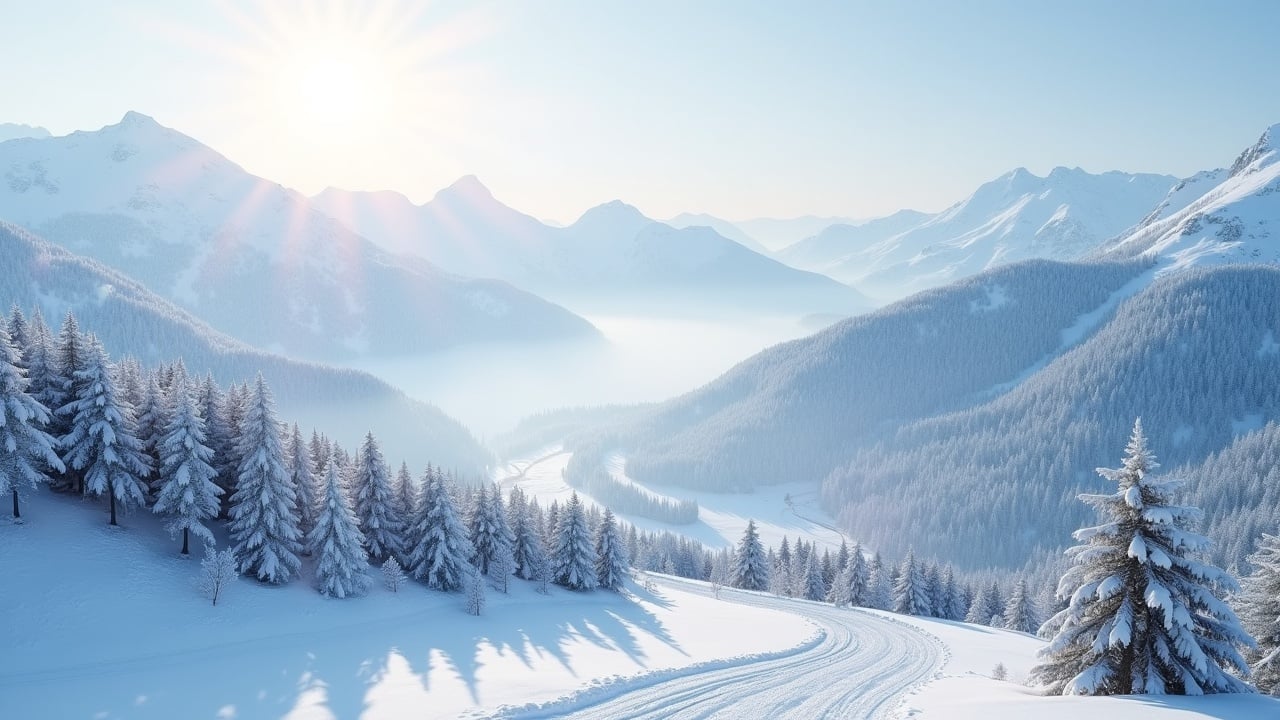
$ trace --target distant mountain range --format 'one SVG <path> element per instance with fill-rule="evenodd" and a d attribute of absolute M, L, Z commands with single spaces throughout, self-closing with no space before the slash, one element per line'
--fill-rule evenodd
<path fill-rule="evenodd" d="M 0 142 L 13 139 L 22 138 L 42 138 L 51 136 L 50 132 L 46 129 L 42 127 L 12 123 L 0 123 Z"/>
<path fill-rule="evenodd" d="M 1206 519 L 1224 534 L 1223 562 L 1242 561 L 1250 539 L 1276 517 L 1255 477 L 1221 469 L 1256 465 L 1243 453 L 1271 451 L 1280 408 L 1280 236 L 1271 230 L 1280 219 L 1280 127 L 1272 127 L 1227 169 L 1202 172 L 1160 193 L 1135 225 L 1098 249 L 1066 242 L 1071 233 L 1047 234 L 1093 259 L 1068 263 L 1037 260 L 1010 263 L 931 290 L 751 357 L 708 385 L 598 430 L 586 446 L 624 449 L 632 479 L 708 489 L 748 491 L 755 486 L 793 480 L 821 481 L 824 505 L 854 537 L 893 555 L 911 548 L 977 569 L 988 564 L 1017 568 L 1032 552 L 1055 553 L 1088 513 L 1074 496 L 1103 487 L 1093 468 L 1118 462 L 1134 417 L 1140 416 L 1166 467 L 1190 466 L 1197 498 L 1227 493 L 1212 505 L 1234 515 Z M 1009 198 L 1020 211 L 1065 199 L 1059 182 L 1080 175 L 1070 170 L 1058 179 L 1009 176 L 972 199 Z M 1102 186 L 1159 183 L 1103 176 Z M 961 205 L 931 221 L 965 214 Z M 1230 446 L 1231 461 L 1212 458 Z"/>
<path fill-rule="evenodd" d="M 377 434 L 389 461 L 409 461 L 416 472 L 428 462 L 468 473 L 485 468 L 491 457 L 465 428 L 432 406 L 412 400 L 369 374 L 291 360 L 259 351 L 221 333 L 122 274 L 45 241 L 16 226 L 0 223 L 0 253 L 6 270 L 0 274 L 0 302 L 6 312 L 12 302 L 28 313 L 38 307 L 55 333 L 68 309 L 75 312 L 82 330 L 95 333 L 115 359 L 129 354 L 149 366 L 182 358 L 189 371 L 201 376 L 210 371 L 221 385 L 252 380 L 261 371 L 275 394 L 282 420 L 299 423 L 307 435 L 316 427 L 353 451 L 366 432 Z"/>
<path fill-rule="evenodd" d="M 322 211 L 393 252 L 416 255 L 455 272 L 480 277 L 495 277 L 579 309 L 675 310 L 692 314 L 728 309 L 752 312 L 852 314 L 870 309 L 873 304 L 856 290 L 819 274 L 798 270 L 749 249 L 740 235 L 737 242 L 718 233 L 716 227 L 732 231 L 717 220 L 682 218 L 691 224 L 681 228 L 654 221 L 619 200 L 591 209 L 569 227 L 552 227 L 501 204 L 475 177 L 467 176 L 437 194 L 431 201 L 417 206 L 398 193 L 325 190 L 312 200 Z"/>
<path fill-rule="evenodd" d="M 252 175 L 209 148 L 142 115 L 129 112 L 118 125 L 56 138 L 23 138 L 0 143 L 0 218 L 28 228 L 56 243 L 130 275 L 158 294 L 189 310 L 214 327 L 256 347 L 310 359 L 338 360 L 365 355 L 408 355 L 475 342 L 555 340 L 598 336 L 593 326 L 568 311 L 501 281 L 469 279 L 445 272 L 416 256 L 399 256 L 386 251 L 314 209 L 304 196 Z"/>
<path fill-rule="evenodd" d="M 888 217 L 857 224 L 836 224 L 777 253 L 780 260 L 850 283 L 876 298 L 896 299 L 926 288 L 939 286 L 1001 264 L 1032 258 L 1076 260 L 1140 222 L 1178 181 L 1171 176 L 1114 172 L 1095 174 L 1059 166 L 1042 178 L 1021 167 L 978 188 L 972 195 L 937 215 L 904 210 Z"/>

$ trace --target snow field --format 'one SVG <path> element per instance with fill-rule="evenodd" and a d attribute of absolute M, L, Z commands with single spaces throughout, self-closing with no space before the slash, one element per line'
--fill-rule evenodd
<path fill-rule="evenodd" d="M 383 589 L 378 571 L 369 569 L 375 584 L 367 597 L 344 600 L 325 599 L 311 587 L 314 559 L 304 559 L 304 577 L 278 588 L 239 578 L 216 608 L 194 591 L 200 550 L 185 560 L 177 555 L 179 543 L 161 530 L 159 518 L 136 512 L 121 518 L 122 528 L 108 528 L 101 504 L 39 491 L 24 503 L 25 524 L 0 523 L 0 576 L 8 579 L 0 592 L 0 694 L 4 718 L 215 718 L 360 719 L 447 718 L 487 713 L 504 706 L 544 702 L 619 678 L 789 650 L 813 641 L 815 624 L 793 614 L 729 603 L 670 587 L 654 593 L 634 586 L 623 597 L 609 592 L 572 593 L 553 586 L 550 598 L 537 594 L 532 583 L 512 579 L 510 596 L 490 590 L 482 617 L 465 615 L 462 595 L 433 592 L 412 581 L 395 594 Z"/>

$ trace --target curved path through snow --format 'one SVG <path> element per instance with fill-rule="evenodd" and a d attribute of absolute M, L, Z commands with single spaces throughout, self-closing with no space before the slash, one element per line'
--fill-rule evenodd
<path fill-rule="evenodd" d="M 531 708 L 510 709 L 501 717 L 609 719 L 778 718 L 889 718 L 905 695 L 933 677 L 945 661 L 941 642 L 916 628 L 872 614 L 815 603 L 725 589 L 720 592 L 723 600 L 795 613 L 813 621 L 826 633 L 821 641 L 796 653 L 773 659 L 756 660 L 714 669 L 698 670 L 672 678 L 648 679 L 643 676 L 620 683 L 610 697 L 596 701 L 590 693 Z M 704 595 L 710 592 L 706 585 L 663 576 L 653 578 L 657 584 Z"/>

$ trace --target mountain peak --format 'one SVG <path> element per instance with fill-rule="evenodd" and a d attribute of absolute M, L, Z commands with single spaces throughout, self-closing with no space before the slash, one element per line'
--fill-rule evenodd
<path fill-rule="evenodd" d="M 1233 177 L 1258 169 L 1253 165 L 1258 161 L 1280 150 L 1280 124 L 1275 124 L 1266 129 L 1256 143 L 1241 154 L 1232 165 L 1229 175 Z"/>
<path fill-rule="evenodd" d="M 433 202 L 442 200 L 459 199 L 474 204 L 482 201 L 486 202 L 494 200 L 490 190 L 473 174 L 468 174 L 461 177 L 450 185 L 436 193 Z"/>
<path fill-rule="evenodd" d="M 155 119 L 140 112 L 129 110 L 117 125 L 121 127 L 161 127 Z"/>
<path fill-rule="evenodd" d="M 590 233 L 621 233 L 625 235 L 632 235 L 653 221 L 642 214 L 637 208 L 619 200 L 613 200 L 587 210 L 571 227 Z"/>

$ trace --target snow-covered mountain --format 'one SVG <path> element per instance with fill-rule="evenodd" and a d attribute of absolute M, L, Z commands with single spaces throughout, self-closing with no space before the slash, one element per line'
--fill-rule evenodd
<path fill-rule="evenodd" d="M 674 228 L 679 229 L 690 227 L 709 227 L 722 236 L 735 241 L 751 250 L 760 254 L 768 256 L 772 254 L 766 247 L 753 238 L 732 222 L 704 213 L 683 213 L 662 222 Z"/>
<path fill-rule="evenodd" d="M 500 281 L 465 279 L 445 272 L 418 257 L 396 255 L 383 250 L 313 208 L 306 197 L 252 175 L 201 143 L 134 112 L 115 125 L 56 138 L 13 140 L 0 145 L 0 218 L 30 228 L 52 241 L 130 275 L 160 295 L 188 309 L 218 329 L 258 347 L 314 359 L 338 359 L 361 355 L 411 354 L 476 341 L 522 341 L 594 336 L 596 330 L 570 312 Z"/>
<path fill-rule="evenodd" d="M 1156 255 L 1164 260 L 1168 272 L 1188 266 L 1240 262 L 1280 262 L 1280 177 L 1280 123 L 1267 129 L 1255 144 L 1243 151 L 1229 168 L 1204 171 L 1184 180 L 1172 189 L 1164 200 L 1135 229 L 1104 248 L 1103 256 L 1126 257 L 1141 254 Z"/>
<path fill-rule="evenodd" d="M 500 278 L 571 306 L 593 310 L 623 307 L 651 310 L 659 303 L 687 310 L 743 309 L 754 312 L 766 311 L 846 314 L 868 310 L 872 303 L 855 290 L 818 274 L 797 270 L 751 250 L 706 226 L 694 225 L 679 229 L 647 218 L 635 208 L 617 200 L 593 208 L 568 227 L 554 228 L 501 204 L 476 178 L 468 176 L 438 193 L 432 200 L 418 207 L 399 194 L 326 190 L 314 198 L 315 204 L 332 217 L 395 252 L 414 253 L 445 268 L 468 275 Z"/>
<path fill-rule="evenodd" d="M 15 123 L 0 123 L 0 142 L 21 138 L 41 138 L 50 137 L 51 133 L 46 129 L 42 127 Z"/>
<path fill-rule="evenodd" d="M 764 217 L 733 221 L 734 225 L 755 239 L 773 252 L 777 252 L 799 241 L 817 234 L 831 225 L 844 224 L 855 224 L 860 221 L 854 218 L 837 216 L 821 216 L 807 215 L 793 218 L 770 218 Z"/>
<path fill-rule="evenodd" d="M 133 356 L 149 366 L 182 358 L 190 372 L 202 376 L 209 371 L 223 387 L 233 382 L 251 382 L 260 371 L 275 393 L 282 420 L 300 422 L 309 434 L 312 427 L 322 430 L 347 447 L 355 448 L 366 432 L 374 432 L 390 455 L 410 461 L 417 468 L 428 462 L 465 471 L 482 469 L 491 457 L 465 428 L 433 406 L 413 400 L 369 374 L 287 359 L 260 351 L 219 332 L 120 273 L 43 240 L 18 227 L 0 222 L 0 256 L 4 261 L 4 272 L 0 272 L 0 306 L 7 310 L 13 303 L 28 313 L 38 307 L 55 333 L 68 309 L 75 313 L 82 330 L 96 333 L 112 357 Z"/>
<path fill-rule="evenodd" d="M 779 253 L 784 261 L 851 283 L 874 296 L 890 299 L 944 284 L 1004 263 L 1035 258 L 1070 260 L 1084 256 L 1104 242 L 1129 229 L 1147 215 L 1178 181 L 1171 176 L 1114 172 L 1092 174 L 1078 168 L 1058 167 L 1042 178 L 1021 167 L 981 186 L 969 197 L 936 215 L 919 215 L 905 211 L 880 220 L 856 225 L 836 225 Z"/>

